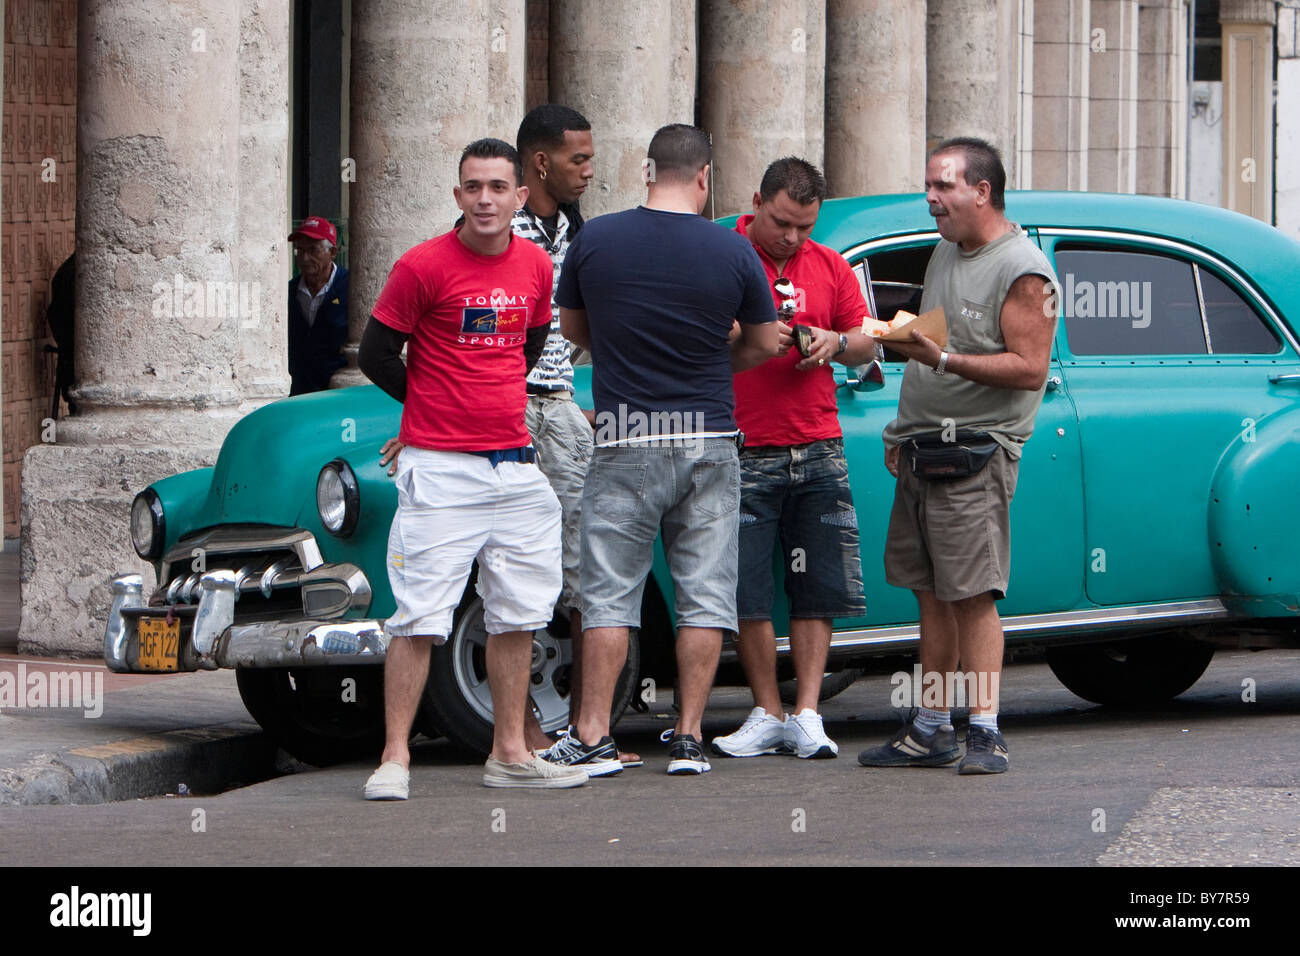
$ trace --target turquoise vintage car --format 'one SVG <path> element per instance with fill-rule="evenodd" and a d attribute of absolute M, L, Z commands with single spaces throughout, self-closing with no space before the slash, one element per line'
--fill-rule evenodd
<path fill-rule="evenodd" d="M 1104 703 L 1159 700 L 1183 692 L 1203 673 L 1216 647 L 1267 647 L 1300 643 L 1300 560 L 1290 538 L 1300 527 L 1300 344 L 1300 244 L 1256 220 L 1195 203 L 1122 195 L 1026 192 L 1008 194 L 1007 211 L 1053 259 L 1059 278 L 1061 314 L 1045 398 L 1022 462 L 1014 506 L 1011 587 L 1000 607 L 1009 645 L 1045 645 L 1050 666 L 1067 687 L 1088 700 Z M 400 407 L 374 386 L 289 398 L 249 414 L 228 435 L 215 466 L 162 479 L 136 497 L 131 520 L 134 547 L 155 565 L 159 587 L 146 592 L 138 575 L 117 578 L 104 646 L 110 668 L 132 672 L 234 667 L 249 712 L 291 752 L 317 764 L 377 750 L 382 737 L 382 622 L 393 610 L 384 552 L 396 491 L 377 461 L 380 444 L 397 430 Z M 913 651 L 918 638 L 912 594 L 885 585 L 882 552 L 894 483 L 882 464 L 881 430 L 895 413 L 903 365 L 888 360 L 872 381 L 841 375 L 840 411 L 860 524 L 868 616 L 837 621 L 825 694 L 843 688 L 870 658 Z M 938 237 L 921 195 L 895 195 L 828 201 L 813 236 L 846 256 L 884 319 L 902 307 L 916 311 L 926 264 Z M 485 683 L 481 609 L 470 587 L 448 644 L 435 650 L 419 728 L 482 751 L 490 745 L 490 698 Z M 660 554 L 646 592 L 641 639 L 633 642 L 620 692 L 621 708 L 646 675 L 665 687 L 672 678 L 672 589 Z M 569 660 L 566 626 L 559 618 L 534 644 L 533 698 L 547 730 L 566 725 Z M 719 679 L 741 681 L 729 649 Z M 777 609 L 776 628 L 785 634 L 785 609 Z"/>

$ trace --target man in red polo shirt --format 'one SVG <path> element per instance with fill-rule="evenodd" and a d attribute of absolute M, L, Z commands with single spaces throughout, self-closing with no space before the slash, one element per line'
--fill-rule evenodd
<path fill-rule="evenodd" d="M 454 194 L 465 219 L 457 228 L 408 250 L 394 265 L 363 336 L 359 356 L 361 370 L 404 405 L 399 440 L 404 447 L 395 474 L 399 501 L 388 543 L 389 575 L 397 607 L 384 626 L 389 639 L 385 664 L 386 743 L 381 764 L 365 785 L 366 799 L 407 799 L 409 783 L 409 734 L 428 672 L 431 644 L 445 642 L 475 559 L 487 633 L 486 666 L 493 700 L 494 739 L 482 780 L 487 787 L 571 787 L 586 783 L 586 771 L 551 764 L 527 750 L 523 728 L 531 661 L 532 631 L 548 626 L 561 585 L 560 505 L 537 465 L 524 419 L 526 371 L 542 352 L 551 323 L 552 263 L 533 243 L 512 238 L 511 219 L 527 197 L 518 152 L 502 140 L 482 139 L 464 149 Z M 409 338 L 407 365 L 399 356 Z"/>
<path fill-rule="evenodd" d="M 834 618 L 865 614 L 856 513 L 850 492 L 831 361 L 854 367 L 873 358 L 874 340 L 860 331 L 867 306 L 851 268 L 838 253 L 809 239 L 827 191 L 824 177 L 812 164 L 788 156 L 769 165 L 753 200 L 754 214 L 741 217 L 735 229 L 750 240 L 764 265 L 780 318 L 781 352 L 757 367 L 734 375 L 737 424 L 746 437 L 741 456 L 740 562 L 737 601 L 739 654 L 756 705 L 738 732 L 712 740 L 715 753 L 738 757 L 787 752 L 807 759 L 836 757 L 837 745 L 826 736 L 817 707 Z M 784 716 L 777 685 L 775 636 L 771 618 L 774 595 L 773 548 L 779 542 L 790 613 L 790 638 L 797 682 L 795 714 Z M 808 326 L 812 340 L 806 356 L 794 347 L 795 326 Z"/>

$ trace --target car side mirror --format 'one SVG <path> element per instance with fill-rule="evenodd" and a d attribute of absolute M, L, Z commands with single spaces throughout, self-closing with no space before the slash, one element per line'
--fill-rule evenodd
<path fill-rule="evenodd" d="M 855 368 L 852 375 L 846 379 L 846 384 L 856 392 L 868 392 L 878 390 L 884 386 L 883 363 L 878 359 L 874 359 L 869 363 Z"/>

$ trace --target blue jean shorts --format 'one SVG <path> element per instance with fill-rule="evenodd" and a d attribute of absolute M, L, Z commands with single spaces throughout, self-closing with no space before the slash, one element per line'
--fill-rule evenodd
<path fill-rule="evenodd" d="M 653 562 L 655 541 L 661 530 L 675 591 L 676 625 L 736 630 L 737 533 L 739 501 L 739 469 L 735 441 L 723 438 L 706 438 L 679 443 L 665 442 L 596 449 L 587 474 L 581 506 L 582 543 L 581 590 L 583 627 L 639 627 L 642 595 Z"/>
<path fill-rule="evenodd" d="M 850 488 L 842 439 L 829 439 L 798 446 L 745 448 L 740 457 L 742 488 L 739 540 L 740 563 L 737 602 L 740 621 L 770 620 L 774 601 L 773 549 L 780 540 L 779 564 L 784 568 L 784 583 L 791 617 L 819 619 L 862 616 L 865 610 L 857 517 Z"/>

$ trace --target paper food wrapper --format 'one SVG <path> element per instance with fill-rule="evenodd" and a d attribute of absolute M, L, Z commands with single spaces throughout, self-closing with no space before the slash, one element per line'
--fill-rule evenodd
<path fill-rule="evenodd" d="M 948 338 L 946 317 L 941 306 L 917 316 L 901 309 L 895 316 L 895 324 L 888 334 L 875 337 L 880 341 L 908 341 L 912 330 L 916 328 L 942 348 L 946 347 Z M 867 321 L 864 320 L 863 331 L 869 334 Z M 911 321 L 899 323 L 898 319 L 905 319 L 911 316 Z"/>

